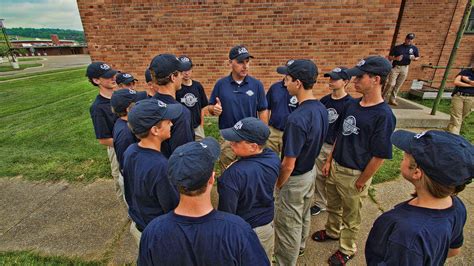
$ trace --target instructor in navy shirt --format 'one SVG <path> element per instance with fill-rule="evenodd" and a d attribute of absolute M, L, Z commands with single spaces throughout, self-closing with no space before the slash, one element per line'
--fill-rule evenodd
<path fill-rule="evenodd" d="M 268 119 L 267 102 L 263 85 L 260 81 L 248 75 L 248 71 L 250 66 L 250 59 L 254 57 L 248 52 L 247 48 L 241 45 L 237 45 L 230 50 L 229 55 L 229 63 L 232 69 L 230 76 L 222 78 L 215 84 L 209 100 L 208 112 L 212 115 L 219 116 L 219 129 L 231 128 L 235 123 L 244 118 L 249 117 L 256 117 L 261 119 L 264 123 L 268 123 Z M 236 158 L 231 149 L 228 141 L 224 141 L 221 147 L 222 151 L 220 161 L 223 170 Z"/>
<path fill-rule="evenodd" d="M 219 157 L 220 147 L 216 140 L 208 137 L 199 142 L 191 142 L 177 148 L 169 159 L 168 175 L 171 182 L 179 190 L 180 196 L 179 204 L 174 211 L 153 220 L 147 227 L 143 233 L 139 250 L 138 265 L 204 265 L 271 265 L 255 233 L 243 219 L 235 215 L 214 210 L 211 203 L 211 193 L 215 180 L 214 165 Z"/>
<path fill-rule="evenodd" d="M 298 256 L 303 256 L 307 238 L 309 234 L 311 217 L 310 212 L 314 190 L 314 184 L 316 173 L 314 162 L 319 153 L 327 134 L 328 128 L 328 114 L 324 105 L 315 98 L 312 92 L 313 86 L 316 82 L 318 71 L 316 65 L 310 60 L 291 60 L 284 66 L 277 68 L 277 72 L 285 75 L 285 84 L 290 95 L 296 96 L 299 102 L 299 107 L 288 116 L 283 137 L 282 163 L 276 187 L 278 194 L 276 201 L 275 230 L 275 254 L 277 265 L 296 265 Z"/>

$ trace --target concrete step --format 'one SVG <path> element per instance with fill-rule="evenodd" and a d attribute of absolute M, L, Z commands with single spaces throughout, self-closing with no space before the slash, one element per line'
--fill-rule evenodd
<path fill-rule="evenodd" d="M 445 129 L 449 122 L 450 116 L 447 114 L 437 110 L 436 115 L 431 115 L 431 108 L 426 107 L 422 105 L 403 98 L 397 98 L 398 106 L 389 106 L 392 108 L 393 112 L 397 119 L 396 128 L 430 128 Z"/>

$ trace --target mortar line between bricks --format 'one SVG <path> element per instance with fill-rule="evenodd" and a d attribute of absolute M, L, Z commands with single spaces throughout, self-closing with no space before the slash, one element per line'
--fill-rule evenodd
<path fill-rule="evenodd" d="M 127 230 L 130 226 L 130 221 L 131 220 L 127 219 L 126 220 L 119 231 L 118 229 L 118 233 L 115 235 L 110 244 L 105 250 L 101 257 L 102 257 L 102 261 L 107 262 L 109 262 L 112 258 L 113 260 L 113 254 L 118 245 L 120 245 L 120 240 L 122 240 L 125 234 L 129 232 Z"/>
<path fill-rule="evenodd" d="M 58 194 L 68 189 L 68 186 L 66 184 L 64 187 L 59 190 L 43 201 L 37 204 L 37 205 L 29 214 L 22 218 L 20 220 L 5 231 L 1 233 L 0 232 L 0 236 L 3 236 L 15 227 L 37 212 L 37 211 L 45 206 L 45 204 Z"/>

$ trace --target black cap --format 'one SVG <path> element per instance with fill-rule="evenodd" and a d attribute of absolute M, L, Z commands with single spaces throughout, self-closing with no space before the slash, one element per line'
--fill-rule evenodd
<path fill-rule="evenodd" d="M 370 73 L 381 76 L 387 76 L 391 72 L 392 66 L 389 60 L 381 56 L 370 56 L 358 62 L 358 63 L 354 68 L 343 70 L 350 77 L 362 75 L 368 73 Z"/>
<path fill-rule="evenodd" d="M 474 146 L 462 137 L 448 132 L 432 130 L 423 132 L 418 134 L 403 130 L 398 130 L 392 134 L 391 141 L 397 147 L 413 156 L 419 167 L 432 179 L 441 184 L 449 186 L 457 186 L 470 183 L 474 175 Z"/>
<path fill-rule="evenodd" d="M 172 184 L 176 186 L 181 186 L 189 191 L 193 191 L 202 187 L 207 183 L 213 172 L 215 163 L 219 157 L 220 153 L 220 147 L 218 142 L 212 137 L 207 137 L 199 142 L 189 142 L 176 148 L 170 157 L 168 163 L 168 177 Z"/>
<path fill-rule="evenodd" d="M 330 72 L 324 74 L 324 77 L 329 77 L 334 80 L 341 80 L 339 79 L 346 80 L 350 80 L 350 77 L 342 70 L 346 70 L 348 68 L 344 67 L 336 67 Z"/>
<path fill-rule="evenodd" d="M 161 54 L 159 55 L 154 57 L 151 62 L 149 67 L 154 73 L 157 79 L 158 78 L 164 78 L 176 71 L 184 71 L 185 67 L 183 63 L 174 55 L 170 54 Z"/>
<path fill-rule="evenodd" d="M 410 33 L 406 35 L 406 39 L 410 39 L 411 40 L 415 39 L 415 34 L 414 33 Z"/>
<path fill-rule="evenodd" d="M 267 125 L 260 120 L 254 117 L 247 117 L 237 122 L 233 127 L 221 130 L 220 131 L 221 135 L 225 140 L 237 142 L 240 141 L 247 141 L 251 143 L 255 143 L 261 145 L 265 144 L 270 134 L 270 131 Z"/>
<path fill-rule="evenodd" d="M 146 83 L 148 83 L 152 81 L 152 77 L 151 74 L 150 69 L 146 69 L 145 74 L 145 79 Z"/>
<path fill-rule="evenodd" d="M 237 45 L 237 46 L 232 47 L 229 53 L 229 59 L 231 60 L 235 59 L 238 61 L 242 61 L 248 58 L 254 58 L 249 52 L 246 47 L 245 47 L 241 45 Z"/>
<path fill-rule="evenodd" d="M 113 69 L 107 64 L 103 62 L 98 61 L 96 62 L 92 62 L 87 68 L 86 72 L 86 76 L 92 79 L 93 78 L 110 78 L 117 74 L 117 71 Z"/>
<path fill-rule="evenodd" d="M 128 115 L 128 122 L 130 126 L 133 133 L 136 134 L 144 133 L 151 128 L 160 121 L 169 119 L 171 120 L 176 118 L 180 116 L 183 108 L 181 104 L 167 104 L 157 99 L 149 98 L 151 99 L 145 99 L 137 102 L 135 106 L 131 110 Z"/>
<path fill-rule="evenodd" d="M 134 78 L 131 74 L 127 73 L 118 73 L 116 77 L 116 83 L 119 84 L 129 84 L 135 81 L 139 81 L 138 80 Z"/>
<path fill-rule="evenodd" d="M 182 71 L 188 71 L 193 68 L 192 60 L 188 57 L 184 55 L 183 55 L 178 58 L 181 62 L 182 62 L 184 66 L 184 70 Z"/>
<path fill-rule="evenodd" d="M 281 66 L 277 68 L 277 73 L 285 75 L 289 75 L 299 80 L 304 84 L 313 84 L 316 82 L 316 78 L 318 74 L 318 69 L 315 63 L 310 60 L 304 59 L 299 59 L 295 60 L 289 60 L 285 66 Z"/>
<path fill-rule="evenodd" d="M 135 90 L 131 89 L 121 89 L 113 92 L 110 102 L 111 105 L 115 113 L 116 112 L 125 112 L 132 102 L 136 102 L 141 99 L 138 99 L 139 96 Z"/>

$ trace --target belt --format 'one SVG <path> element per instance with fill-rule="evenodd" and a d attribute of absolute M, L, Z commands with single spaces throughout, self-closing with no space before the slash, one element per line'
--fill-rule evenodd
<path fill-rule="evenodd" d="M 455 95 L 464 96 L 470 97 L 474 96 L 474 94 L 467 93 L 463 92 L 458 92 L 456 93 L 455 94 Z"/>
<path fill-rule="evenodd" d="M 144 229 L 136 223 L 135 222 L 135 227 L 136 227 L 138 231 L 143 232 Z"/>

